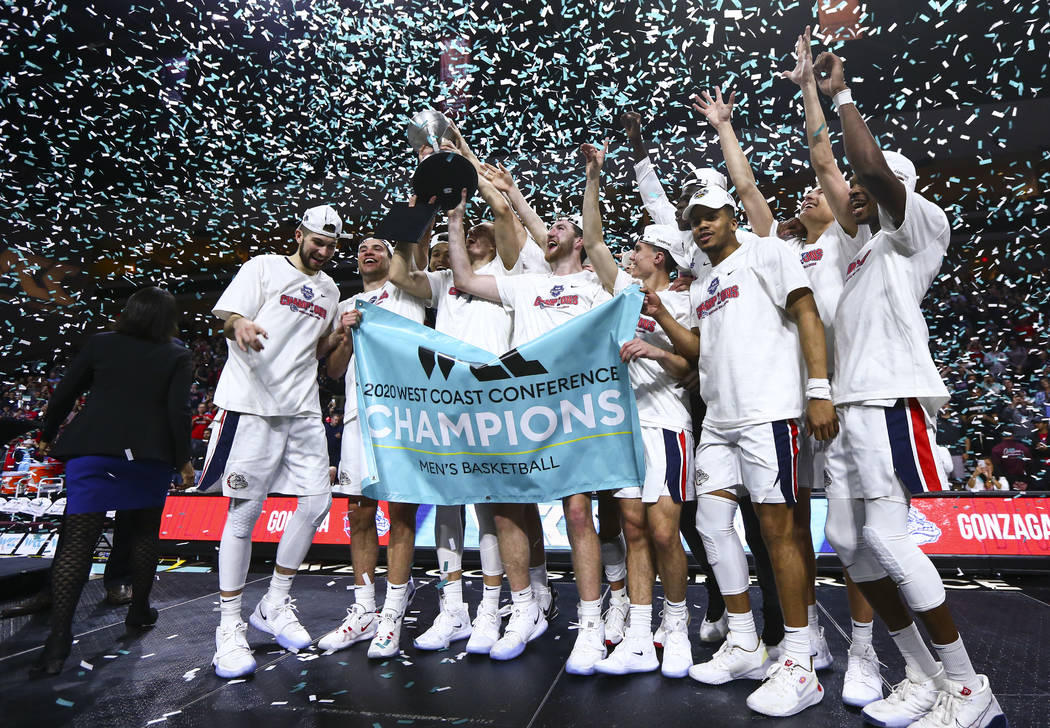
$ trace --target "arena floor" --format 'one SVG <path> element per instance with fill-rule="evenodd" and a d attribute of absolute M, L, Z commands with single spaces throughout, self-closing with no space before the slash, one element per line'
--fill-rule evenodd
<path fill-rule="evenodd" d="M 210 667 L 217 614 L 216 577 L 211 573 L 162 573 L 152 595 L 161 617 L 155 629 L 138 635 L 125 634 L 123 609 L 104 605 L 101 579 L 88 582 L 75 625 L 77 641 L 62 675 L 34 680 L 27 673 L 47 632 L 46 614 L 0 621 L 0 724 L 7 726 L 213 726 L 264 728 L 268 726 L 521 726 L 780 726 L 861 726 L 860 712 L 844 707 L 839 700 L 849 626 L 844 589 L 832 579 L 822 579 L 817 591 L 823 622 L 836 663 L 820 676 L 827 693 L 822 704 L 789 719 L 768 719 L 748 711 L 743 700 L 756 683 L 739 682 L 719 687 L 705 687 L 689 679 L 670 680 L 657 673 L 619 678 L 570 676 L 563 669 L 575 635 L 569 627 L 576 599 L 575 587 L 564 577 L 555 582 L 562 613 L 545 636 L 532 643 L 521 658 L 504 664 L 462 652 L 463 642 L 444 652 L 428 653 L 412 648 L 412 638 L 430 622 L 437 609 L 436 578 L 420 570 L 416 577 L 420 588 L 406 620 L 400 659 L 369 661 L 365 642 L 338 654 L 324 655 L 311 648 L 296 655 L 282 650 L 265 634 L 248 629 L 260 668 L 252 679 L 227 681 L 215 677 Z M 997 581 L 962 579 L 950 585 L 949 601 L 978 670 L 987 673 L 1013 728 L 1050 726 L 1050 578 L 1012 577 Z M 316 639 L 340 622 L 348 597 L 349 569 L 330 568 L 298 576 L 293 589 L 302 622 Z M 887 680 L 903 678 L 903 664 L 883 627 L 876 627 L 875 643 Z M 245 614 L 265 590 L 267 575 L 253 572 L 245 594 Z M 691 624 L 695 660 L 707 659 L 716 647 L 698 642 L 699 619 Z M 473 606 L 480 599 L 481 579 L 468 579 L 464 595 Z M 700 614 L 706 597 L 702 585 L 691 585 L 688 597 Z"/>

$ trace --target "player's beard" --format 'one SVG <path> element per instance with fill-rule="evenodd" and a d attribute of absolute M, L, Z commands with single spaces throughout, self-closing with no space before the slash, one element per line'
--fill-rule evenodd
<path fill-rule="evenodd" d="M 319 271 L 323 268 L 323 264 L 318 264 L 312 259 L 305 255 L 305 250 L 304 252 L 305 245 L 304 243 L 300 243 L 297 254 L 304 268 L 313 271 Z"/>

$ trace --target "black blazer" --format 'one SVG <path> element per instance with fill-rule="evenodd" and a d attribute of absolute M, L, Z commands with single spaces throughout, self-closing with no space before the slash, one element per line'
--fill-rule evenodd
<path fill-rule="evenodd" d="M 189 460 L 191 423 L 189 396 L 192 377 L 192 356 L 187 348 L 172 342 L 158 343 L 117 333 L 103 333 L 90 337 L 49 400 L 41 439 L 50 443 L 82 393 L 89 392 L 84 408 L 69 424 L 52 450 L 52 456 L 62 459 L 88 455 L 127 457 L 127 450 L 135 460 L 149 459 L 167 461 L 177 468 Z"/>

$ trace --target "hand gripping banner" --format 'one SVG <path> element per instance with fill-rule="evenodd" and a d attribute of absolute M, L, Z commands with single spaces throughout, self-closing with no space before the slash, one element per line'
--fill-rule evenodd
<path fill-rule="evenodd" d="M 446 505 L 494 502 L 543 502 L 582 492 L 641 485 L 645 473 L 636 404 L 626 365 L 618 357 L 621 345 L 633 338 L 643 296 L 634 285 L 611 300 L 496 359 L 491 354 L 364 301 L 356 302 L 364 318 L 353 334 L 359 411 L 368 471 L 362 491 L 370 498 L 398 502 Z"/>

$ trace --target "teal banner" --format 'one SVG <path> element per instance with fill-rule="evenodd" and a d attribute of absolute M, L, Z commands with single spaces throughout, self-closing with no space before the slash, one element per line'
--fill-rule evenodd
<path fill-rule="evenodd" d="M 618 357 L 622 344 L 634 337 L 643 295 L 634 285 L 600 306 L 495 359 L 491 354 L 371 304 L 357 301 L 364 318 L 353 334 L 359 411 L 368 467 L 363 493 L 376 500 L 439 505 L 512 502 L 530 503 L 555 500 L 571 494 L 640 485 L 645 473 L 636 404 L 626 365 Z"/>

